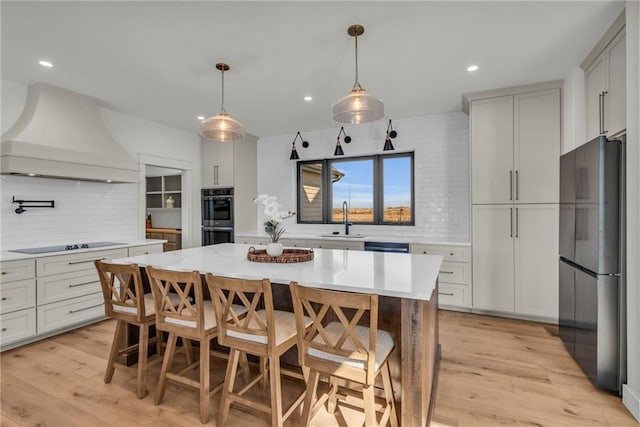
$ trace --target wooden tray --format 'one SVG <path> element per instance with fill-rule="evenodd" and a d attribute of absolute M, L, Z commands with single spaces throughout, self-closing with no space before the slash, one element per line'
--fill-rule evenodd
<path fill-rule="evenodd" d="M 271 263 L 297 263 L 310 261 L 314 259 L 314 253 L 312 249 L 284 249 L 282 255 L 275 257 L 268 255 L 265 250 L 258 250 L 251 246 L 247 254 L 247 259 L 252 262 Z"/>

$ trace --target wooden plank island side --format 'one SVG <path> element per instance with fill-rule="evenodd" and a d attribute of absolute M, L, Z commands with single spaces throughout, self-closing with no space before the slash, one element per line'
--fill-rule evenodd
<path fill-rule="evenodd" d="M 246 260 L 247 245 L 224 244 L 159 254 L 152 254 L 115 260 L 122 263 L 133 263 L 180 270 L 196 270 L 230 277 L 257 278 L 268 277 L 274 284 L 274 301 L 279 309 L 291 310 L 292 304 L 287 284 L 292 280 L 315 287 L 337 290 L 374 293 L 380 295 L 379 310 L 379 328 L 394 334 L 396 347 L 390 358 L 391 372 L 402 427 L 425 426 L 431 417 L 430 410 L 433 405 L 431 397 L 435 396 L 437 364 L 439 355 L 437 308 L 437 276 L 442 258 L 438 256 L 407 254 L 393 254 L 366 252 L 356 253 L 343 250 L 315 249 L 316 256 L 312 262 L 296 264 L 255 264 Z M 293 354 L 285 358 L 285 363 L 296 363 L 297 359 Z"/>

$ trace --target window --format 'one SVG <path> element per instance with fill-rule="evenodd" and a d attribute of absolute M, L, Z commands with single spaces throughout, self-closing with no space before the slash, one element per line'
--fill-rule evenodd
<path fill-rule="evenodd" d="M 330 159 L 298 162 L 298 207 L 298 223 L 341 223 L 343 219 L 343 208 L 346 202 L 350 222 L 363 224 L 414 225 L 413 157 L 413 153 L 394 154 L 338 159 Z"/>

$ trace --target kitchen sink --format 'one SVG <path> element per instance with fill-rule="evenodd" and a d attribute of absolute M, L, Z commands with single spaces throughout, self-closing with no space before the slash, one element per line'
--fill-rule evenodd
<path fill-rule="evenodd" d="M 347 235 L 343 234 L 324 234 L 326 235 L 322 235 L 319 237 L 328 238 L 326 237 L 330 238 L 351 239 L 362 239 L 366 237 L 366 236 L 359 234 L 351 234 Z"/>

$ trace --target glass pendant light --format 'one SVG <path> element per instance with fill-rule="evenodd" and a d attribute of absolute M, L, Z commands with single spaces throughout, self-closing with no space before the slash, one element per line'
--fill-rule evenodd
<path fill-rule="evenodd" d="M 358 78 L 358 37 L 364 33 L 364 26 L 357 24 L 348 27 L 348 34 L 355 38 L 355 83 L 350 93 L 336 102 L 332 106 L 332 117 L 334 121 L 340 123 L 357 124 L 364 123 L 381 119 L 384 115 L 384 105 L 382 101 L 368 94 L 364 88 L 360 85 Z"/>
<path fill-rule="evenodd" d="M 219 114 L 208 118 L 202 121 L 200 135 L 204 138 L 211 140 L 225 142 L 232 142 L 241 141 L 245 136 L 245 131 L 241 123 L 232 118 L 224 109 L 224 72 L 230 69 L 229 65 L 222 63 L 217 63 L 216 69 L 222 72 L 222 95 L 221 110 Z"/>

